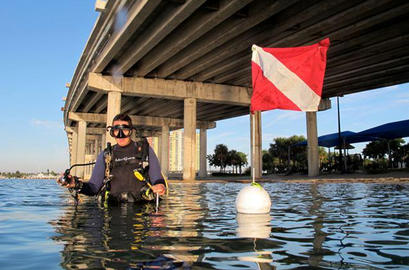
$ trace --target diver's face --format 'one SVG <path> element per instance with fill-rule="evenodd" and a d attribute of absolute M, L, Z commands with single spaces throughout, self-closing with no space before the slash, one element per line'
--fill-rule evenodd
<path fill-rule="evenodd" d="M 131 133 L 131 129 L 122 129 L 123 134 L 128 137 L 120 138 L 114 137 L 118 145 L 122 147 L 127 146 L 131 141 L 130 135 Z M 128 125 L 129 127 L 129 123 L 127 121 L 117 120 L 115 121 L 114 121 L 112 125 L 113 127 L 118 126 L 124 126 Z M 115 136 L 119 136 L 118 135 L 120 131 L 119 129 L 114 129 L 113 132 Z"/>

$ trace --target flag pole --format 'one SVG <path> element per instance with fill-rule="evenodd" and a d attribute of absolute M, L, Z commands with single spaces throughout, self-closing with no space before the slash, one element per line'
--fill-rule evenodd
<path fill-rule="evenodd" d="M 253 172 L 252 177 L 252 183 L 255 183 L 255 114 L 253 113 L 251 113 L 252 121 L 252 170 Z"/>
<path fill-rule="evenodd" d="M 255 183 L 255 144 L 255 116 L 254 111 L 251 111 L 250 113 L 252 124 L 252 128 L 251 126 L 252 132 L 252 141 L 251 145 L 252 151 L 251 150 L 252 170 L 252 183 Z M 255 44 L 253 44 L 252 47 L 252 54 L 253 52 L 253 55 L 257 48 Z M 254 88 L 253 86 L 253 90 L 254 92 Z"/>

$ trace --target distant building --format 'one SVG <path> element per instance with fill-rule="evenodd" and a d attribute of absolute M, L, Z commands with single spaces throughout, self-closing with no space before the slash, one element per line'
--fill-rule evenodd
<path fill-rule="evenodd" d="M 183 171 L 183 129 L 178 129 L 180 130 L 171 131 L 169 137 L 169 172 L 179 172 Z M 196 157 L 195 168 L 197 172 L 200 168 L 200 135 L 198 132 L 196 135 Z M 148 140 L 149 143 L 154 150 L 158 157 L 160 156 L 159 149 L 159 141 L 157 137 L 149 137 Z"/>

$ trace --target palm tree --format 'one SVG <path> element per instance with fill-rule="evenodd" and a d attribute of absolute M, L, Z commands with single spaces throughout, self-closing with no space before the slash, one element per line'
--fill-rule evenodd
<path fill-rule="evenodd" d="M 229 152 L 229 166 L 230 164 L 233 168 L 233 173 L 237 173 L 237 168 L 240 162 L 240 156 L 239 156 L 237 151 L 236 150 L 232 150 L 230 151 Z"/>
<path fill-rule="evenodd" d="M 241 175 L 242 173 L 242 166 L 244 166 L 248 164 L 247 157 L 247 155 L 245 153 L 241 152 L 237 152 L 237 155 L 240 157 L 238 167 L 239 165 L 239 171 Z"/>

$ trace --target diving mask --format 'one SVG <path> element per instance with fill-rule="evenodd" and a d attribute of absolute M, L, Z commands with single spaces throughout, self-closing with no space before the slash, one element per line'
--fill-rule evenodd
<path fill-rule="evenodd" d="M 132 132 L 132 127 L 128 125 L 116 125 L 112 126 L 108 126 L 107 129 L 108 130 L 109 130 L 111 136 L 115 138 L 126 138 L 131 136 Z"/>

